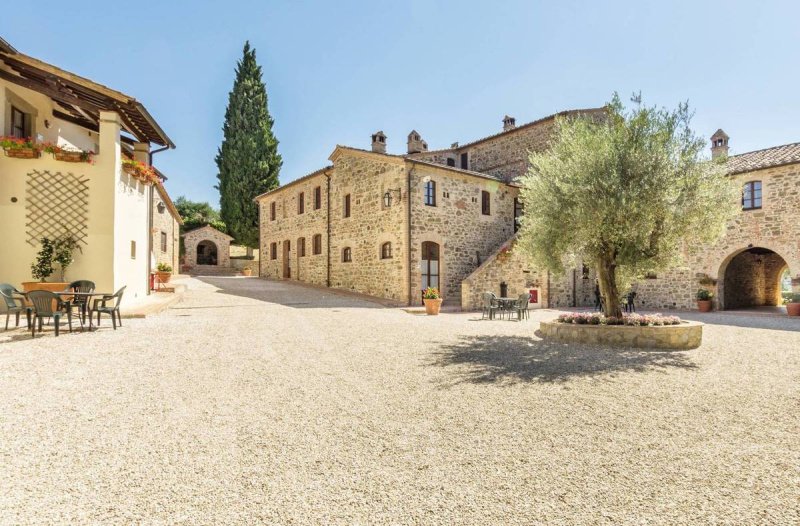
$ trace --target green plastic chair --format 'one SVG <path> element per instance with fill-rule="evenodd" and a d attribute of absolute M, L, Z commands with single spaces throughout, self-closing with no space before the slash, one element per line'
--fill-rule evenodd
<path fill-rule="evenodd" d="M 95 291 L 96 287 L 95 283 L 93 281 L 85 280 L 78 280 L 70 283 L 68 287 L 64 290 L 67 291 L 85 293 L 91 293 Z M 70 302 L 71 306 L 80 308 L 81 320 L 82 324 L 85 321 L 89 305 L 89 296 L 73 296 Z"/>
<path fill-rule="evenodd" d="M 69 301 L 65 301 L 57 294 L 49 291 L 39 290 L 35 290 L 28 293 L 27 296 L 32 305 L 33 314 L 33 322 L 30 326 L 32 337 L 35 337 L 36 322 L 38 319 L 38 332 L 42 332 L 44 318 L 54 318 L 55 336 L 59 335 L 60 320 L 65 314 L 68 320 L 69 330 L 72 333 L 72 308 Z"/>
<path fill-rule="evenodd" d="M 500 308 L 496 298 L 494 294 L 490 292 L 486 292 L 482 294 L 483 303 L 482 306 L 482 319 L 486 318 L 488 315 L 488 319 L 492 320 L 494 318 L 495 312 L 499 310 Z"/>
<path fill-rule="evenodd" d="M 523 319 L 529 319 L 529 313 L 530 297 L 528 293 L 524 294 L 520 294 L 516 303 L 515 308 L 519 322 Z"/>
<path fill-rule="evenodd" d="M 0 286 L 0 295 L 5 305 L 7 315 L 5 325 L 5 330 L 8 330 L 10 315 L 15 313 L 16 323 L 16 327 L 19 327 L 20 315 L 24 310 L 28 314 L 30 310 L 25 303 L 23 298 L 24 294 L 11 285 L 3 282 Z M 16 295 L 20 297 L 15 297 Z"/>
<path fill-rule="evenodd" d="M 100 326 L 101 314 L 107 314 L 111 316 L 113 327 L 115 331 L 117 327 L 117 322 L 121 328 L 122 324 L 120 310 L 120 305 L 126 286 L 124 286 L 112 295 L 105 295 L 102 297 L 97 299 L 93 302 L 92 309 L 90 313 L 90 329 L 92 325 L 92 318 L 95 313 L 97 314 L 97 325 Z M 110 306 L 109 302 L 113 302 Z"/>

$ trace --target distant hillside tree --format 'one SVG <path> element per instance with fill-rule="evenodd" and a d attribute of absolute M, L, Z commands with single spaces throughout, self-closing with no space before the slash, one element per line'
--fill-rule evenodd
<path fill-rule="evenodd" d="M 221 217 L 228 228 L 228 232 L 239 243 L 251 249 L 258 246 L 259 227 L 257 206 L 253 199 L 258 195 L 279 186 L 278 178 L 282 162 L 278 149 L 278 142 L 272 131 L 273 121 L 268 110 L 267 90 L 262 80 L 262 71 L 256 60 L 255 50 L 246 41 L 242 58 L 237 64 L 235 81 L 230 94 L 223 127 L 224 138 L 216 157 L 219 183 L 216 187 L 220 192 Z"/>
<path fill-rule="evenodd" d="M 203 226 L 210 225 L 215 228 L 222 231 L 226 231 L 226 225 L 220 218 L 220 213 L 207 202 L 200 202 L 192 201 L 183 196 L 179 196 L 175 201 L 175 206 L 183 221 L 182 231 L 189 231 Z"/>
<path fill-rule="evenodd" d="M 616 93 L 607 107 L 607 119 L 564 118 L 558 120 L 554 140 L 549 150 L 531 154 L 529 171 L 523 182 L 521 196 L 526 210 L 520 234 L 520 246 L 529 253 L 534 262 L 556 272 L 563 272 L 565 262 L 577 255 L 596 270 L 607 317 L 621 317 L 620 293 L 632 280 L 648 271 L 657 271 L 679 262 L 682 248 L 714 241 L 723 235 L 726 223 L 735 212 L 738 190 L 726 176 L 723 164 L 702 159 L 705 141 L 695 135 L 689 127 L 691 115 L 687 104 L 682 104 L 674 111 L 645 107 L 638 96 L 634 97 L 635 108 L 626 110 Z"/>

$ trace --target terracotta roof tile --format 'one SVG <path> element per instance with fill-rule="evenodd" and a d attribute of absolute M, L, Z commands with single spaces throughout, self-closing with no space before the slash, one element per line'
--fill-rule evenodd
<path fill-rule="evenodd" d="M 800 163 L 800 142 L 798 142 L 735 155 L 728 158 L 727 163 L 729 173 L 734 174 L 796 163 Z"/>

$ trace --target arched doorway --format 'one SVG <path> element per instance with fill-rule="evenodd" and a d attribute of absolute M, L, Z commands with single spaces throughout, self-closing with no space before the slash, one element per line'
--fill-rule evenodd
<path fill-rule="evenodd" d="M 783 304 L 781 295 L 784 275 L 788 268 L 786 261 L 777 253 L 770 249 L 762 247 L 751 247 L 732 255 L 724 262 L 720 271 L 719 292 L 720 308 L 725 310 L 767 306 L 775 306 Z"/>
<path fill-rule="evenodd" d="M 421 286 L 422 292 L 429 287 L 437 288 L 441 294 L 440 277 L 440 245 L 431 241 L 422 242 L 421 269 Z"/>
<path fill-rule="evenodd" d="M 204 240 L 198 243 L 196 251 L 196 263 L 199 265 L 218 265 L 218 256 L 217 247 L 215 243 L 209 240 Z"/>

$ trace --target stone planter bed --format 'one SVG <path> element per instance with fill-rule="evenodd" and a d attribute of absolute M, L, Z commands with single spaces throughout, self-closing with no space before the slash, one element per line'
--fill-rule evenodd
<path fill-rule="evenodd" d="M 560 341 L 591 344 L 599 344 L 642 348 L 673 349 L 693 349 L 699 347 L 702 341 L 702 323 L 691 321 L 681 321 L 679 325 L 656 326 L 598 325 L 565 323 L 553 320 L 539 323 L 543 337 Z"/>

